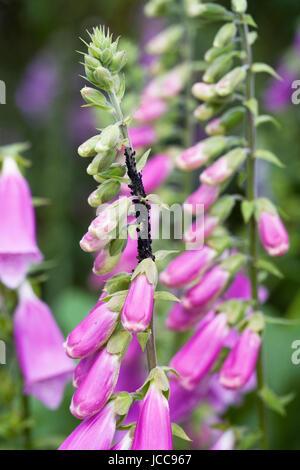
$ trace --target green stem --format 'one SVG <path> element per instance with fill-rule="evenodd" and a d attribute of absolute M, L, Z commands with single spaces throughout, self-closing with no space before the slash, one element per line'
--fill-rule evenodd
<path fill-rule="evenodd" d="M 153 313 L 150 325 L 150 329 L 151 333 L 147 342 L 147 347 L 146 345 L 148 368 L 149 372 L 157 366 L 157 359 L 155 337 L 154 318 L 154 313 Z M 118 99 L 114 91 L 108 93 L 110 101 L 114 109 L 117 121 L 123 122 L 124 118 L 122 110 Z M 123 137 L 128 139 L 130 149 L 132 149 L 132 145 L 130 139 L 127 124 L 122 124 L 121 126 Z"/>
<path fill-rule="evenodd" d="M 247 196 L 249 201 L 254 202 L 256 195 L 256 189 L 255 166 L 256 161 L 254 156 L 256 145 L 256 134 L 255 117 L 251 110 L 247 108 L 247 138 L 249 146 L 249 153 L 247 161 Z M 250 277 L 252 298 L 256 309 L 259 307 L 258 293 L 258 280 L 256 264 L 257 258 L 257 232 L 254 214 L 249 221 L 249 273 Z M 244 47 L 246 54 L 246 58 L 245 62 L 247 66 L 246 93 L 246 101 L 255 100 L 255 77 L 252 68 L 253 61 L 252 56 L 252 49 L 248 38 L 249 34 L 248 25 L 243 22 L 241 30 Z M 257 399 L 259 426 L 262 432 L 261 445 L 261 449 L 267 449 L 267 433 L 266 410 L 264 403 L 258 396 Z M 264 385 L 263 349 L 261 348 L 257 365 L 257 376 L 258 390 L 262 389 Z"/>
<path fill-rule="evenodd" d="M 28 450 L 32 449 L 32 442 L 31 431 L 29 423 L 30 417 L 30 408 L 29 399 L 28 395 L 23 394 L 22 397 L 22 409 L 23 413 L 22 414 L 23 420 L 27 422 L 25 427 L 24 428 L 23 432 L 24 442 L 24 450 Z"/>

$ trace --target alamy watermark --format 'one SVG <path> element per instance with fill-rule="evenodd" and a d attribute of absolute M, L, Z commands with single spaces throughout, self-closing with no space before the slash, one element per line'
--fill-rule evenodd
<path fill-rule="evenodd" d="M 294 90 L 296 90 L 292 93 L 291 97 L 291 100 L 294 105 L 299 105 L 300 103 L 300 80 L 294 80 L 291 85 Z"/>
<path fill-rule="evenodd" d="M 299 365 L 300 363 L 300 340 L 294 340 L 291 345 L 291 348 L 294 350 L 291 356 L 291 361 L 293 365 Z"/>
<path fill-rule="evenodd" d="M 6 345 L 4 341 L 2 340 L 0 340 L 0 364 L 6 364 Z"/>
<path fill-rule="evenodd" d="M 0 104 L 6 104 L 6 85 L 4 81 L 2 80 L 0 80 Z"/>

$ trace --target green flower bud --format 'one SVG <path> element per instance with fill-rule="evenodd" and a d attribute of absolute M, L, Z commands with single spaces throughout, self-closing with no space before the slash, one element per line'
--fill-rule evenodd
<path fill-rule="evenodd" d="M 220 117 L 212 121 L 206 126 L 205 130 L 208 135 L 222 135 L 224 134 L 237 125 L 242 121 L 245 115 L 245 108 L 240 106 L 241 107 L 235 107 L 229 110 Z"/>
<path fill-rule="evenodd" d="M 94 274 L 99 275 L 104 275 L 110 272 L 115 268 L 119 261 L 122 252 L 116 255 L 112 256 L 110 255 L 109 250 L 110 249 L 105 248 L 104 249 L 100 251 L 95 259 L 93 267 L 93 270 Z"/>
<path fill-rule="evenodd" d="M 228 72 L 231 69 L 232 65 L 232 54 L 228 53 L 230 54 L 225 54 L 215 59 L 207 69 L 203 77 L 204 82 L 209 83 L 213 83 L 218 79 Z"/>
<path fill-rule="evenodd" d="M 200 121 L 205 121 L 213 117 L 216 112 L 218 112 L 221 106 L 211 103 L 203 103 L 195 109 L 194 114 L 195 118 Z"/>
<path fill-rule="evenodd" d="M 78 150 L 78 154 L 82 157 L 92 157 L 96 155 L 97 153 L 95 149 L 95 146 L 98 141 L 100 137 L 100 135 L 97 135 L 92 137 L 79 146 Z"/>
<path fill-rule="evenodd" d="M 111 61 L 113 56 L 113 50 L 112 52 L 111 48 L 107 48 L 103 50 L 102 50 L 100 54 L 100 58 L 101 62 L 102 63 L 104 67 L 108 67 Z"/>
<path fill-rule="evenodd" d="M 225 149 L 226 145 L 226 138 L 222 136 L 213 136 L 215 137 L 210 137 L 202 141 L 203 145 L 203 150 L 204 154 L 208 156 L 209 158 L 217 155 L 221 153 Z"/>
<path fill-rule="evenodd" d="M 224 54 L 226 54 L 233 51 L 233 45 L 232 43 L 222 48 L 219 48 L 213 47 L 206 52 L 204 57 L 205 61 L 209 63 L 213 62 L 216 58 Z"/>
<path fill-rule="evenodd" d="M 242 66 L 234 68 L 231 72 L 228 73 L 216 84 L 215 89 L 216 93 L 220 96 L 227 96 L 234 92 L 237 87 L 245 80 L 246 76 L 246 71 L 245 67 Z"/>
<path fill-rule="evenodd" d="M 118 177 L 122 177 L 124 176 L 126 172 L 126 168 L 123 164 L 119 163 L 113 163 L 111 166 L 100 173 L 94 176 L 95 180 L 99 182 L 102 182 L 107 179 L 110 179 L 116 176 Z"/>
<path fill-rule="evenodd" d="M 119 140 L 120 135 L 120 131 L 119 126 L 115 124 L 116 125 L 110 125 L 105 128 L 101 133 L 100 138 L 97 143 L 95 150 L 98 152 L 105 152 L 110 150 L 114 148 L 117 144 Z"/>
<path fill-rule="evenodd" d="M 213 46 L 217 48 L 221 48 L 225 47 L 228 43 L 232 41 L 236 35 L 237 31 L 237 27 L 232 23 L 228 23 L 221 27 L 221 28 L 216 35 L 213 44 Z"/>
<path fill-rule="evenodd" d="M 110 242 L 109 246 L 109 250 L 110 256 L 114 256 L 119 255 L 123 252 L 126 247 L 127 243 L 127 232 L 126 230 L 126 234 L 124 230 L 123 236 L 115 239 Z"/>
<path fill-rule="evenodd" d="M 85 57 L 85 66 L 91 69 L 94 69 L 101 65 L 100 61 L 95 58 L 90 56 L 90 55 L 87 54 L 83 57 Z"/>
<path fill-rule="evenodd" d="M 97 207 L 104 203 L 108 202 L 115 198 L 118 194 L 120 189 L 120 184 L 118 181 L 112 180 L 105 180 L 96 190 L 91 193 L 88 199 L 88 202 L 91 207 Z"/>
<path fill-rule="evenodd" d="M 197 98 L 204 101 L 208 102 L 216 98 L 217 96 L 215 85 L 211 84 L 207 84 L 202 82 L 198 82 L 193 85 L 192 90 L 192 94 Z"/>
<path fill-rule="evenodd" d="M 120 72 L 121 70 L 125 65 L 127 61 L 127 57 L 125 51 L 119 51 L 113 55 L 109 68 L 111 72 L 115 74 L 116 73 Z"/>
<path fill-rule="evenodd" d="M 232 9 L 235 13 L 242 14 L 246 12 L 247 8 L 247 0 L 232 0 Z"/>
<path fill-rule="evenodd" d="M 105 68 L 101 66 L 98 66 L 93 73 L 94 79 L 94 80 L 97 84 L 98 87 L 106 91 L 110 91 L 113 87 L 113 79 L 108 69 Z"/>
<path fill-rule="evenodd" d="M 226 220 L 229 216 L 235 204 L 235 200 L 233 196 L 228 195 L 219 199 L 214 203 L 209 212 L 209 215 L 213 217 L 217 217 L 219 220 L 219 222 Z"/>
<path fill-rule="evenodd" d="M 245 257 L 243 254 L 237 253 L 229 257 L 220 263 L 220 266 L 224 269 L 229 272 L 231 276 L 234 276 L 240 269 L 246 261 Z"/>
<path fill-rule="evenodd" d="M 187 7 L 187 13 L 192 17 L 197 17 L 207 21 L 211 21 L 228 20 L 232 19 L 234 17 L 232 13 L 227 10 L 222 6 L 210 3 L 205 3 L 205 4 L 193 2 Z"/>
<path fill-rule="evenodd" d="M 84 99 L 86 103 L 96 106 L 105 106 L 106 104 L 106 100 L 105 98 L 100 91 L 90 87 L 85 87 L 81 89 L 81 95 L 83 99 Z"/>
<path fill-rule="evenodd" d="M 160 33 L 150 40 L 146 46 L 146 49 L 149 54 L 161 55 L 171 51 L 174 46 L 179 42 L 183 35 L 183 27 L 180 25 L 173 25 L 164 30 Z"/>
<path fill-rule="evenodd" d="M 168 6 L 170 6 L 173 0 L 152 0 L 146 4 L 144 9 L 145 13 L 148 17 L 154 17 L 158 16 L 163 15 L 167 12 Z"/>
<path fill-rule="evenodd" d="M 94 43 L 90 43 L 88 49 L 92 57 L 97 58 L 95 59 L 100 59 L 101 54 L 101 50 L 97 47 L 96 46 Z"/>

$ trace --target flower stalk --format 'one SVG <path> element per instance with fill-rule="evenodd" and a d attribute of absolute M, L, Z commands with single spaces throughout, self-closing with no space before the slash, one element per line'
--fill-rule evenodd
<path fill-rule="evenodd" d="M 247 160 L 247 197 L 249 202 L 254 203 L 256 196 L 256 160 L 254 156 L 256 148 L 256 129 L 254 112 L 247 108 L 246 135 L 250 151 Z M 254 308 L 259 309 L 258 288 L 258 273 L 256 265 L 257 261 L 257 231 L 255 217 L 253 214 L 249 221 L 248 234 L 249 232 L 249 274 L 251 286 L 251 292 L 252 300 L 254 304 Z M 246 97 L 247 103 L 255 99 L 255 75 L 252 70 L 253 61 L 252 54 L 252 48 L 249 39 L 249 29 L 246 23 L 242 20 L 241 33 L 244 51 L 246 55 L 245 62 L 247 65 L 246 90 Z M 262 432 L 261 445 L 262 449 L 267 449 L 267 432 L 266 409 L 263 402 L 258 395 L 257 400 L 259 426 Z M 262 389 L 264 385 L 263 345 L 261 345 L 257 363 L 257 375 L 258 391 Z"/>

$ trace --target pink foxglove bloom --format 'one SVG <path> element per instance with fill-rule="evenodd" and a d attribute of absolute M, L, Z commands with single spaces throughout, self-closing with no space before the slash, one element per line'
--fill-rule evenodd
<path fill-rule="evenodd" d="M 217 315 L 210 321 L 203 324 L 192 337 L 177 353 L 171 360 L 170 366 L 176 370 L 181 375 L 178 379 L 183 387 L 187 389 L 192 389 L 200 383 L 200 382 L 210 370 L 223 346 L 226 337 L 228 333 L 227 318 L 226 314 L 222 313 Z"/>
<path fill-rule="evenodd" d="M 235 442 L 235 436 L 233 431 L 229 429 L 222 434 L 216 442 L 210 449 L 211 450 L 224 450 L 222 451 L 229 450 L 234 450 Z"/>
<path fill-rule="evenodd" d="M 141 405 L 133 441 L 132 450 L 173 450 L 171 425 L 169 407 L 168 401 L 154 383 L 152 383 Z"/>
<path fill-rule="evenodd" d="M 221 183 L 231 176 L 233 171 L 228 161 L 227 157 L 221 157 L 214 163 L 203 172 L 200 176 L 200 180 L 203 184 L 215 186 Z"/>
<path fill-rule="evenodd" d="M 211 248 L 204 245 L 202 249 L 186 251 L 181 254 L 172 261 L 169 264 L 165 270 L 160 274 L 160 279 L 163 284 L 169 287 L 180 287 L 188 284 L 202 277 L 204 273 L 208 270 L 217 254 L 217 252 Z"/>
<path fill-rule="evenodd" d="M 185 308 L 190 309 L 201 308 L 205 309 L 221 294 L 229 280 L 230 276 L 229 272 L 225 270 L 220 266 L 215 266 L 208 272 L 204 276 L 200 283 L 188 290 L 182 300 L 182 304 Z"/>
<path fill-rule="evenodd" d="M 196 244 L 194 245 L 202 244 L 205 239 L 209 237 L 218 225 L 219 221 L 219 218 L 208 214 L 203 217 L 197 218 L 185 232 L 183 238 L 186 243 L 191 244 Z"/>
<path fill-rule="evenodd" d="M 135 112 L 134 117 L 135 120 L 141 123 L 145 123 L 157 119 L 167 111 L 167 107 L 166 103 L 162 100 L 158 98 L 154 98 L 145 101 L 137 111 Z"/>
<path fill-rule="evenodd" d="M 109 309 L 107 303 L 100 300 L 91 311 L 73 330 L 69 335 L 64 345 L 67 356 L 74 358 L 82 358 L 94 352 L 102 347 L 111 335 L 116 327 L 118 322 L 119 313 L 113 311 Z"/>
<path fill-rule="evenodd" d="M 200 385 L 192 390 L 187 390 L 186 388 L 182 387 L 179 381 L 171 378 L 170 383 L 170 393 L 169 402 L 171 421 L 174 422 L 179 422 L 186 421 L 190 416 L 193 411 L 199 404 L 203 400 L 205 393 L 205 386 Z"/>
<path fill-rule="evenodd" d="M 202 184 L 196 191 L 189 196 L 185 202 L 183 207 L 185 212 L 191 213 L 193 215 L 202 214 L 202 212 L 207 210 L 207 208 L 211 206 L 216 200 L 219 194 L 219 186 L 210 186 Z"/>
<path fill-rule="evenodd" d="M 112 450 L 130 450 L 132 447 L 133 438 L 131 434 L 131 430 L 129 431 L 128 431 L 120 441 L 112 447 Z"/>
<path fill-rule="evenodd" d="M 142 273 L 137 276 L 131 283 L 122 311 L 121 316 L 122 323 L 125 329 L 135 333 L 143 331 L 148 327 L 152 317 L 153 307 L 154 285 L 149 282 L 146 275 Z"/>
<path fill-rule="evenodd" d="M 234 299 L 251 300 L 251 284 L 249 278 L 242 273 L 238 273 L 230 286 L 224 294 L 224 299 L 227 300 Z M 258 293 L 260 303 L 264 303 L 268 297 L 268 290 L 263 286 L 259 286 Z"/>
<path fill-rule="evenodd" d="M 143 92 L 143 96 L 149 99 L 153 98 L 168 99 L 173 97 L 179 94 L 183 87 L 184 83 L 184 77 L 181 70 L 177 67 L 168 73 L 160 77 L 149 82 Z"/>
<path fill-rule="evenodd" d="M 63 350 L 63 336 L 53 317 L 51 312 L 47 305 L 37 298 L 28 283 L 24 283 L 19 290 L 19 302 L 14 315 L 14 334 L 18 359 L 24 379 L 24 393 L 33 395 L 41 401 L 49 408 L 54 409 L 58 407 L 61 401 L 65 384 L 71 380 L 74 367 L 73 361 L 66 356 Z"/>
<path fill-rule="evenodd" d="M 208 160 L 208 156 L 205 152 L 204 144 L 201 142 L 183 151 L 176 159 L 176 165 L 183 171 L 196 169 L 205 164 Z"/>
<path fill-rule="evenodd" d="M 36 243 L 34 210 L 30 190 L 28 184 L 20 172 L 16 163 L 13 158 L 5 158 L 0 177 L 0 281 L 11 289 L 15 289 L 23 282 L 30 266 L 41 261 L 42 257 Z"/>
<path fill-rule="evenodd" d="M 97 356 L 89 370 L 88 373 L 74 394 L 70 408 L 72 414 L 79 419 L 83 419 L 98 413 L 103 407 L 112 394 L 118 379 L 120 364 L 120 358 L 118 354 L 111 354 L 104 348 Z"/>
<path fill-rule="evenodd" d="M 94 361 L 98 355 L 98 351 L 97 351 L 92 354 L 81 359 L 75 368 L 73 376 L 73 384 L 74 388 L 78 388 L 84 379 L 87 375 Z"/>
<path fill-rule="evenodd" d="M 94 416 L 86 419 L 80 424 L 75 429 L 60 446 L 58 450 L 110 450 L 116 428 L 116 414 L 114 410 L 114 402 L 112 401 L 106 405 L 102 411 Z"/>
<path fill-rule="evenodd" d="M 289 237 L 287 232 L 278 214 L 272 214 L 269 212 L 263 211 L 260 215 L 258 227 L 261 240 L 264 248 L 270 256 L 280 256 L 284 254 L 288 251 L 289 247 Z"/>
<path fill-rule="evenodd" d="M 166 320 L 166 327 L 174 331 L 180 332 L 185 331 L 195 326 L 201 319 L 203 315 L 207 316 L 206 311 L 200 309 L 195 311 L 191 311 L 184 308 L 181 303 L 176 303 L 170 311 Z"/>
<path fill-rule="evenodd" d="M 133 148 L 138 149 L 144 147 L 150 146 L 152 144 L 156 141 L 156 135 L 155 131 L 153 127 L 149 125 L 144 125 L 146 126 L 132 127 L 129 129 L 129 133 L 131 140 Z"/>
<path fill-rule="evenodd" d="M 231 389 L 239 389 L 246 385 L 252 375 L 255 368 L 261 341 L 259 334 L 250 330 L 250 328 L 246 328 L 241 335 L 237 343 L 227 357 L 222 367 L 220 374 L 220 384 L 224 387 Z"/>
<path fill-rule="evenodd" d="M 156 190 L 166 179 L 169 175 L 173 168 L 173 164 L 170 158 L 167 154 L 158 154 L 149 160 L 145 166 L 142 171 L 143 180 L 143 184 L 146 192 L 148 194 Z M 122 193 L 130 196 L 130 190 L 127 185 L 124 184 L 122 187 Z"/>

